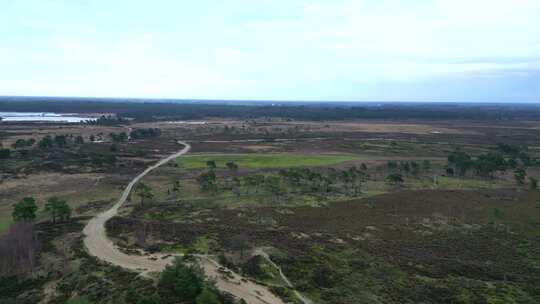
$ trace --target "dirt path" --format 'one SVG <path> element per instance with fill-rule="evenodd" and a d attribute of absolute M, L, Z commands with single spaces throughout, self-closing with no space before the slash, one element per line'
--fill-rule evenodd
<path fill-rule="evenodd" d="M 148 168 L 132 180 L 125 189 L 117 203 L 108 210 L 92 218 L 85 227 L 83 231 L 85 236 L 84 243 L 89 253 L 90 254 L 112 264 L 131 270 L 139 272 L 143 275 L 147 275 L 151 272 L 160 272 L 169 264 L 174 260 L 174 256 L 157 255 L 145 256 L 129 255 L 120 251 L 106 235 L 105 226 L 106 221 L 118 214 L 118 210 L 127 199 L 135 184 L 151 171 L 176 158 L 187 153 L 192 146 L 184 142 L 178 142 L 186 146 L 184 149 L 161 160 Z M 283 301 L 270 292 L 267 288 L 250 281 L 235 273 L 221 266 L 216 262 L 208 257 L 202 256 L 198 257 L 207 276 L 216 282 L 217 287 L 221 290 L 243 299 L 249 304 L 283 304 Z"/>
<path fill-rule="evenodd" d="M 291 288 L 297 297 L 302 303 L 307 304 L 313 304 L 313 301 L 306 297 L 298 291 L 294 289 L 294 286 L 290 280 L 286 277 L 281 268 L 281 267 L 271 260 L 270 256 L 261 248 L 259 248 L 255 250 L 254 255 L 259 255 L 268 261 L 273 267 L 277 269 L 279 274 L 281 278 L 289 288 Z"/>

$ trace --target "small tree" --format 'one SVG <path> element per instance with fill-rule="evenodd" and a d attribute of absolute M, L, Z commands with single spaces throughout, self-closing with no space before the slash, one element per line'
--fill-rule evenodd
<path fill-rule="evenodd" d="M 232 175 L 236 175 L 236 174 L 238 170 L 238 165 L 234 162 L 230 161 L 232 162 L 227 162 L 226 165 L 229 170 L 231 174 Z"/>
<path fill-rule="evenodd" d="M 200 174 L 197 178 L 197 183 L 198 181 L 199 185 L 203 191 L 208 191 L 215 192 L 217 189 L 217 179 L 216 175 L 213 170 L 208 172 L 204 172 Z"/>
<path fill-rule="evenodd" d="M 17 149 L 21 148 L 28 147 L 32 146 L 35 142 L 35 139 L 31 138 L 27 140 L 23 139 L 19 139 L 14 143 L 10 146 L 12 146 L 12 148 Z"/>
<path fill-rule="evenodd" d="M 274 201 L 278 201 L 279 198 L 282 193 L 281 188 L 280 182 L 280 178 L 276 176 L 267 176 L 264 180 L 264 184 L 265 190 L 269 192 L 271 194 L 272 198 Z"/>
<path fill-rule="evenodd" d="M 174 263 L 166 267 L 161 274 L 158 284 L 158 292 L 163 303 L 192 303 L 202 291 L 203 280 L 199 273 L 192 267 L 185 265 L 180 259 L 176 259 Z"/>
<path fill-rule="evenodd" d="M 400 171 L 401 171 L 407 175 L 408 175 L 411 169 L 411 167 L 409 163 L 410 162 L 400 162 L 399 168 L 400 166 Z"/>
<path fill-rule="evenodd" d="M 52 148 L 53 144 L 53 140 L 51 136 L 50 135 L 46 135 L 48 136 L 43 137 L 38 143 L 39 148 L 43 149 L 47 149 Z"/>
<path fill-rule="evenodd" d="M 221 304 L 221 302 L 218 297 L 217 292 L 213 290 L 208 288 L 204 288 L 201 293 L 197 296 L 196 300 L 196 304 Z"/>
<path fill-rule="evenodd" d="M 431 161 L 427 160 L 423 160 L 422 165 L 422 169 L 427 172 L 430 170 L 431 170 Z"/>
<path fill-rule="evenodd" d="M 6 159 L 10 158 L 11 153 L 10 149 L 0 149 L 0 159 Z"/>
<path fill-rule="evenodd" d="M 182 186 L 179 180 L 175 180 L 177 181 L 174 181 L 173 186 L 173 192 L 178 192 L 180 191 Z"/>
<path fill-rule="evenodd" d="M 538 187 L 538 179 L 533 177 L 529 177 L 529 181 L 530 189 L 532 190 L 536 190 Z"/>
<path fill-rule="evenodd" d="M 213 170 L 217 168 L 216 162 L 213 160 L 208 160 L 206 163 L 209 170 Z"/>
<path fill-rule="evenodd" d="M 66 135 L 56 135 L 54 138 L 54 140 L 55 144 L 59 147 L 65 147 L 67 144 L 67 139 Z"/>
<path fill-rule="evenodd" d="M 516 181 L 516 183 L 520 186 L 524 185 L 525 182 L 526 172 L 523 168 L 517 168 L 514 172 L 514 177 Z"/>
<path fill-rule="evenodd" d="M 49 213 L 50 214 L 52 218 L 53 224 L 56 223 L 57 219 L 62 220 L 64 221 L 69 219 L 71 216 L 71 212 L 72 214 L 71 208 L 67 203 L 67 202 L 56 197 L 49 198 L 45 206 L 45 212 Z"/>
<path fill-rule="evenodd" d="M 419 175 L 420 171 L 420 166 L 416 161 L 412 161 L 410 162 L 411 170 L 411 174 L 416 177 Z"/>
<path fill-rule="evenodd" d="M 469 169 L 473 166 L 473 162 L 471 156 L 465 152 L 461 151 L 458 150 L 453 152 L 448 155 L 448 163 L 450 167 L 454 168 L 454 172 L 455 172 L 462 176 L 466 174 Z"/>
<path fill-rule="evenodd" d="M 136 193 L 140 198 L 140 202 L 142 207 L 144 204 L 145 199 L 152 199 L 154 196 L 152 188 L 148 185 L 144 184 L 145 183 L 140 182 L 137 187 L 136 189 Z"/>
<path fill-rule="evenodd" d="M 241 193 L 241 182 L 239 178 L 238 177 L 234 177 L 232 181 L 232 191 L 236 196 L 237 198 L 240 197 Z"/>
<path fill-rule="evenodd" d="M 137 304 L 161 304 L 162 302 L 159 296 L 155 294 L 150 295 L 142 296 L 138 299 Z"/>
<path fill-rule="evenodd" d="M 92 302 L 86 297 L 76 297 L 71 299 L 70 299 L 65 303 L 68 304 L 92 304 Z"/>
<path fill-rule="evenodd" d="M 36 216 L 36 212 L 38 208 L 36 204 L 35 199 L 31 197 L 25 197 L 15 205 L 12 214 L 14 221 L 24 221 L 28 222 L 34 220 Z"/>
<path fill-rule="evenodd" d="M 72 210 L 70 206 L 68 205 L 66 201 L 61 201 L 58 207 L 58 212 L 59 218 L 63 221 L 67 221 L 71 218 Z"/>
<path fill-rule="evenodd" d="M 386 177 L 386 182 L 391 185 L 395 186 L 399 186 L 403 184 L 404 182 L 402 175 L 398 173 L 393 173 L 395 174 L 391 174 Z"/>
<path fill-rule="evenodd" d="M 79 137 L 78 135 L 75 139 L 75 143 L 79 145 L 80 145 L 84 144 L 84 139 L 83 137 L 79 135 Z"/>
<path fill-rule="evenodd" d="M 389 172 L 394 172 L 398 169 L 398 165 L 396 161 L 388 161 L 387 164 L 387 168 Z"/>

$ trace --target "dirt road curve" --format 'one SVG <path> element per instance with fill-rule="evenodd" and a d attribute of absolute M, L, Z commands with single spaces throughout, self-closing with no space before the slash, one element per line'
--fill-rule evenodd
<path fill-rule="evenodd" d="M 119 250 L 107 237 L 105 229 L 105 222 L 116 215 L 120 207 L 127 199 L 135 184 L 147 174 L 162 165 L 186 153 L 190 150 L 191 146 L 184 142 L 178 142 L 186 147 L 182 150 L 161 160 L 157 163 L 149 167 L 143 172 L 134 178 L 125 189 L 117 203 L 108 210 L 96 216 L 89 221 L 83 231 L 85 236 L 84 243 L 87 249 L 90 254 L 97 257 L 102 260 L 127 269 L 139 272 L 146 276 L 149 272 L 158 272 L 162 270 L 173 261 L 174 257 L 161 255 L 145 256 L 129 255 Z M 215 281 L 218 288 L 235 296 L 243 299 L 249 304 L 283 304 L 283 301 L 274 295 L 265 287 L 247 280 L 241 276 L 231 271 L 227 270 L 231 274 L 224 276 L 220 271 L 221 266 L 216 262 L 208 257 L 199 257 L 202 266 L 207 276 Z"/>

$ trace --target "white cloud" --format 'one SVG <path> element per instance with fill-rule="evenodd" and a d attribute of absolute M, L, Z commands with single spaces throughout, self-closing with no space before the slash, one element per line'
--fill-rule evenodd
<path fill-rule="evenodd" d="M 0 22 L 13 28 L 0 27 L 0 38 L 5 43 L 0 50 L 0 94 L 30 94 L 132 96 L 220 98 L 317 98 L 317 93 L 324 93 L 324 98 L 349 99 L 358 83 L 380 90 L 365 96 L 384 95 L 388 91 L 378 89 L 379 84 L 396 82 L 400 85 L 420 86 L 424 81 L 481 81 L 488 78 L 520 80 L 539 71 L 540 53 L 540 0 L 377 0 L 248 1 L 242 0 L 220 3 L 202 0 L 192 4 L 169 1 L 161 1 L 156 14 L 149 14 L 150 4 L 132 3 L 127 11 L 121 1 L 112 3 L 97 1 L 77 2 L 56 0 L 52 6 L 36 1 L 21 0 L 24 4 L 7 6 L 12 12 L 0 16 Z M 111 9 L 101 13 L 100 7 L 105 5 Z"/>
<path fill-rule="evenodd" d="M 141 37 L 117 42 L 106 49 L 100 48 L 83 41 L 71 40 L 62 40 L 58 42 L 57 50 L 47 58 L 39 58 L 57 66 L 58 71 L 32 75 L 33 78 L 0 82 L 3 87 L 9 87 L 14 93 L 21 89 L 32 94 L 43 95 L 71 95 L 114 96 L 168 97 L 173 96 L 200 97 L 207 91 L 209 96 L 213 93 L 222 91 L 225 95 L 231 91 L 253 86 L 254 81 L 245 81 L 227 77 L 220 71 L 208 66 L 179 58 L 166 56 L 158 49 L 153 46 L 152 39 L 148 37 Z M 222 51 L 220 56 L 229 63 L 239 62 L 241 56 L 233 50 Z"/>

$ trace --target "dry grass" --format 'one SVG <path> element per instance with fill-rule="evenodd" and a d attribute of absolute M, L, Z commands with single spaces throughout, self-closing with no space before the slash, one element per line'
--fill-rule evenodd
<path fill-rule="evenodd" d="M 40 208 L 41 209 L 48 198 L 56 196 L 66 200 L 74 208 L 92 201 L 101 201 L 114 200 L 120 196 L 124 177 L 115 176 L 100 174 L 74 174 L 42 173 L 16 179 L 9 179 L 0 184 L 0 232 L 8 228 L 11 220 L 12 205 L 24 197 L 30 196 L 36 199 Z"/>

